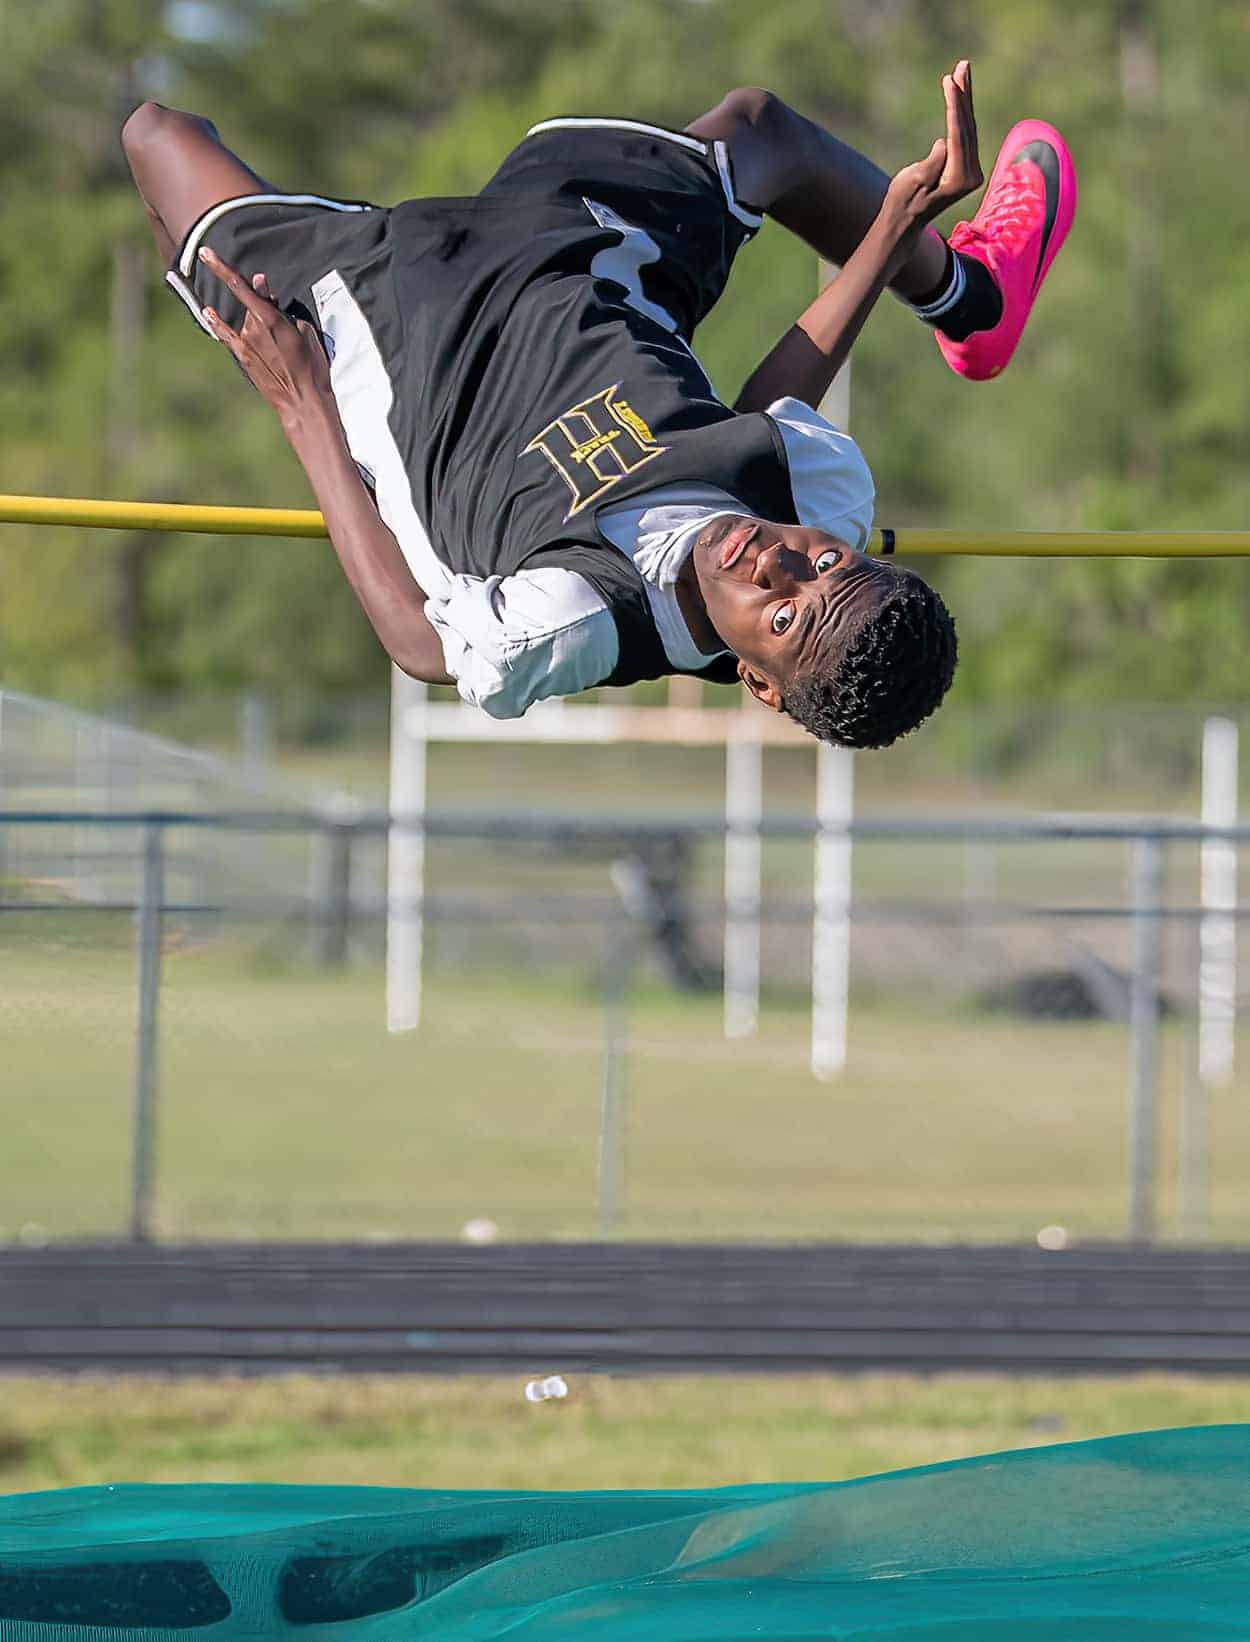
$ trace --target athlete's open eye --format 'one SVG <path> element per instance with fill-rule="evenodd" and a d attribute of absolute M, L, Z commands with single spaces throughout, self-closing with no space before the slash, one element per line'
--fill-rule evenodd
<path fill-rule="evenodd" d="M 775 611 L 771 620 L 772 631 L 776 634 L 783 634 L 793 623 L 795 612 L 793 604 L 787 602 Z"/>
<path fill-rule="evenodd" d="M 842 556 L 840 550 L 824 550 L 815 561 L 815 568 L 818 573 L 824 573 L 835 567 L 840 561 Z"/>

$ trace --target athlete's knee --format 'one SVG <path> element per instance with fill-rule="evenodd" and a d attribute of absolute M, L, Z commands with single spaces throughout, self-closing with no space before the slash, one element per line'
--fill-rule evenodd
<path fill-rule="evenodd" d="M 123 125 L 121 135 L 123 149 L 129 158 L 157 147 L 193 132 L 216 137 L 216 131 L 211 122 L 201 116 L 169 108 L 152 100 L 141 104 L 132 112 Z"/>
<path fill-rule="evenodd" d="M 167 129 L 168 118 L 175 112 L 154 101 L 146 101 L 138 106 L 126 119 L 121 129 L 121 139 L 123 148 L 127 154 L 133 154 L 158 139 L 162 130 Z"/>
<path fill-rule="evenodd" d="M 730 118 L 766 135 L 783 124 L 789 112 L 787 105 L 773 92 L 759 87 L 745 86 L 731 89 L 722 100 L 720 106 Z"/>
<path fill-rule="evenodd" d="M 797 116 L 778 95 L 762 87 L 744 86 L 729 90 L 719 105 L 688 129 L 706 141 L 721 140 L 728 145 L 739 195 L 764 210 L 789 187 L 793 180 Z"/>

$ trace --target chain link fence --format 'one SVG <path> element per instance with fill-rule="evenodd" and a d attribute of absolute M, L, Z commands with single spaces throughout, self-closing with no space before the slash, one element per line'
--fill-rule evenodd
<path fill-rule="evenodd" d="M 4 877 L 0 1099 L 5 1125 L 0 1230 L 7 1239 L 110 1238 L 668 1237 L 967 1241 L 1248 1235 L 1243 1184 L 1250 1156 L 1240 1065 L 1217 1084 L 1198 1079 L 1199 900 L 1199 825 L 1113 818 L 859 816 L 855 825 L 848 1067 L 833 1083 L 813 1081 L 808 1058 L 813 823 L 806 817 L 764 819 L 760 1026 L 754 1035 L 726 1040 L 719 997 L 725 822 L 432 812 L 426 818 L 424 1011 L 419 1032 L 387 1035 L 383 1007 L 386 817 L 285 811 L 16 809 L 9 799 L 0 835 L 23 840 Z M 1246 830 L 1217 836 L 1242 848 Z"/>

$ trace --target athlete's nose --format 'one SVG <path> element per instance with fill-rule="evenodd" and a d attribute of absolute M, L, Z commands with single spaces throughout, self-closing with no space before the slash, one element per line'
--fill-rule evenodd
<path fill-rule="evenodd" d="M 752 571 L 751 579 L 757 587 L 775 593 L 789 590 L 802 578 L 801 569 L 810 563 L 805 555 L 795 553 L 780 542 L 773 542 L 758 553 Z"/>

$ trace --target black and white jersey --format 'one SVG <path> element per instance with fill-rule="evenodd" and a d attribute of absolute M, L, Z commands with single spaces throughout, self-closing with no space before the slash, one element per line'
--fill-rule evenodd
<path fill-rule="evenodd" d="M 246 276 L 263 270 L 280 307 L 315 318 L 330 352 L 332 384 L 350 447 L 421 588 L 463 693 L 508 716 L 563 684 L 626 683 L 678 670 L 733 677 L 732 658 L 690 657 L 678 668 L 656 619 L 656 592 L 620 534 L 621 518 L 645 519 L 650 496 L 724 498 L 707 508 L 819 525 L 858 543 L 871 525 L 871 480 L 855 446 L 812 413 L 736 415 L 718 399 L 690 346 L 694 330 L 721 294 L 737 251 L 760 221 L 735 195 L 724 146 L 626 121 L 567 120 L 536 127 L 476 198 L 409 201 L 388 210 L 303 196 L 253 195 L 216 207 L 190 232 L 169 278 L 195 312 L 209 298 L 232 325 L 242 314 L 195 254 L 205 241 Z M 464 687 L 475 649 L 512 592 L 540 586 L 548 640 L 594 628 L 594 642 L 565 643 L 559 666 L 527 669 L 524 687 L 492 704 L 479 686 Z M 535 617 L 514 600 L 517 632 L 500 644 L 533 645 Z"/>

